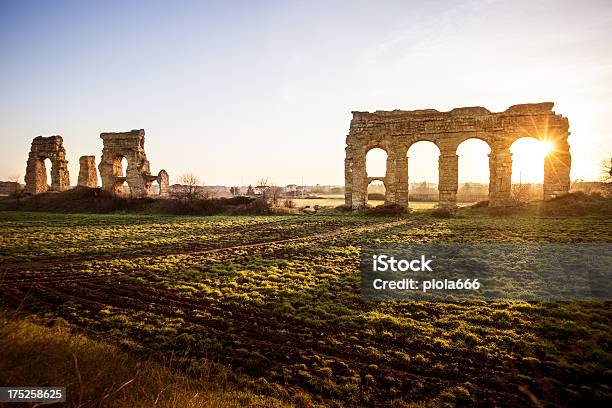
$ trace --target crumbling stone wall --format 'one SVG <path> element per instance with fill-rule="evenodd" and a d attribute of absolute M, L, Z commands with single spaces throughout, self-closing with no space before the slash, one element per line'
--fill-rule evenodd
<path fill-rule="evenodd" d="M 145 131 L 142 129 L 127 132 L 109 133 L 103 133 L 99 136 L 103 139 L 103 147 L 101 160 L 99 166 L 99 170 L 103 188 L 115 194 L 121 194 L 123 183 L 127 182 L 132 197 L 143 197 L 150 196 L 152 192 L 151 186 L 153 182 L 158 180 L 158 176 L 152 175 L 150 169 L 150 165 L 147 159 L 144 148 L 145 138 Z M 126 173 L 124 175 L 121 162 L 124 157 L 127 159 L 127 166 Z"/>
<path fill-rule="evenodd" d="M 408 207 L 408 170 L 407 151 L 412 144 L 421 141 L 430 141 L 436 144 L 440 150 L 439 163 L 439 206 L 448 208 L 456 206 L 456 197 L 458 186 L 458 164 L 457 147 L 464 141 L 471 138 L 477 138 L 487 142 L 491 149 L 489 157 L 490 178 L 489 189 L 489 206 L 507 206 L 511 198 L 512 155 L 509 148 L 515 140 L 526 136 L 551 142 L 554 148 L 544 162 L 544 198 L 548 199 L 567 193 L 570 185 L 569 175 L 571 163 L 568 140 L 569 132 L 569 119 L 555 113 L 551 102 L 544 103 L 515 105 L 503 112 L 493 113 L 482 107 L 457 108 L 445 113 L 432 109 L 409 111 L 354 112 L 346 142 L 345 175 L 345 204 L 354 209 L 364 207 L 367 201 L 367 187 L 372 178 L 368 177 L 366 170 L 366 153 L 373 148 L 381 148 L 387 152 L 387 166 L 385 178 L 378 178 L 384 182 L 386 189 L 386 202 Z"/>
<path fill-rule="evenodd" d="M 97 187 L 98 182 L 97 177 L 97 171 L 95 165 L 95 156 L 81 156 L 79 160 L 80 169 L 79 173 L 78 182 L 78 186 L 85 187 L 93 188 Z"/>
<path fill-rule="evenodd" d="M 159 187 L 159 193 L 158 193 L 160 197 L 169 197 L 169 177 L 168 173 L 164 170 L 162 169 L 158 174 L 157 178 L 157 182 Z"/>
<path fill-rule="evenodd" d="M 26 185 L 25 190 L 26 193 L 34 194 L 44 192 L 49 189 L 46 172 L 45 159 L 51 160 L 51 183 L 50 190 L 55 191 L 64 191 L 69 187 L 70 183 L 69 181 L 68 162 L 65 158 L 66 153 L 63 144 L 63 140 L 60 135 L 46 137 L 40 136 L 33 139 L 27 163 L 25 178 Z"/>

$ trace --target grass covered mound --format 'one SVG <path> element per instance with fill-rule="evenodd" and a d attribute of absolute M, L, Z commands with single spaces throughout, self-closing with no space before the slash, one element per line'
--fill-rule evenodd
<path fill-rule="evenodd" d="M 9 198 L 0 202 L 0 210 L 35 211 L 70 213 L 120 213 L 124 212 L 133 213 L 213 215 L 265 214 L 271 212 L 270 206 L 262 200 L 249 197 L 215 198 L 182 200 L 176 199 L 144 198 L 135 198 L 116 196 L 99 188 L 86 188 L 78 187 L 62 192 L 49 192 L 17 198 Z"/>
<path fill-rule="evenodd" d="M 488 201 L 482 201 L 464 209 L 459 209 L 464 213 L 481 213 L 494 216 L 515 215 L 523 214 L 528 215 L 550 216 L 554 217 L 561 216 L 582 216 L 586 215 L 605 216 L 612 216 L 612 196 L 604 196 L 598 193 L 586 194 L 582 192 L 571 193 L 545 201 L 538 201 L 526 203 L 517 203 L 513 205 L 505 207 L 488 207 Z"/>
<path fill-rule="evenodd" d="M 538 207 L 542 215 L 562 216 L 563 215 L 580 215 L 595 214 L 612 216 L 612 196 L 604 196 L 598 193 L 586 194 L 583 192 L 575 192 L 558 197 L 542 203 Z"/>

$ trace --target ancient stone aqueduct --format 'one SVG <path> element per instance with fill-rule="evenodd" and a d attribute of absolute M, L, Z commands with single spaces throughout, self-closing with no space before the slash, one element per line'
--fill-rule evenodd
<path fill-rule="evenodd" d="M 145 133 L 143 129 L 117 133 L 102 133 L 103 147 L 99 170 L 103 189 L 116 194 L 122 193 L 123 183 L 127 182 L 132 197 L 146 197 L 152 195 L 152 183 L 157 181 L 159 188 L 159 196 L 164 197 L 169 195 L 169 177 L 166 171 L 162 170 L 156 175 L 151 175 L 150 166 L 144 151 Z M 46 137 L 38 136 L 33 140 L 27 164 L 25 178 L 26 184 L 25 193 L 35 194 L 48 190 L 45 162 L 46 158 L 51 161 L 51 183 L 50 190 L 55 191 L 63 191 L 69 188 L 70 184 L 65 150 L 61 136 L 54 136 Z M 78 180 L 78 187 L 97 187 L 97 176 L 94 156 L 82 156 L 79 160 L 80 168 Z M 122 161 L 123 157 L 127 159 L 127 170 L 123 175 Z"/>
<path fill-rule="evenodd" d="M 503 112 L 493 113 L 482 107 L 467 107 L 454 109 L 448 112 L 442 112 L 432 109 L 409 111 L 396 110 L 392 111 L 354 112 L 346 142 L 345 175 L 345 201 L 347 206 L 354 209 L 363 208 L 367 202 L 367 186 L 374 180 L 382 181 L 386 189 L 385 203 L 408 207 L 408 162 L 407 151 L 412 144 L 421 141 L 434 142 L 440 152 L 438 165 L 439 173 L 439 206 L 448 208 L 456 206 L 456 195 L 458 188 L 458 164 L 457 147 L 465 140 L 475 138 L 485 141 L 491 149 L 489 156 L 489 206 L 504 206 L 511 202 L 512 155 L 509 149 L 513 142 L 522 137 L 530 137 L 551 142 L 553 149 L 544 161 L 544 199 L 549 199 L 569 192 L 571 159 L 568 142 L 569 124 L 568 119 L 553 112 L 553 103 L 530 104 L 514 105 Z M 372 148 L 381 148 L 387 152 L 386 173 L 384 177 L 369 177 L 366 170 L 366 155 Z"/>
<path fill-rule="evenodd" d="M 408 207 L 408 148 L 418 141 L 431 141 L 439 148 L 439 206 L 448 208 L 456 206 L 456 196 L 458 188 L 458 163 L 457 148 L 465 140 L 475 138 L 485 141 L 491 149 L 489 156 L 489 206 L 504 206 L 511 202 L 512 155 L 509 149 L 513 142 L 522 137 L 530 137 L 551 142 L 554 148 L 544 161 L 544 199 L 549 199 L 569 192 L 571 159 L 568 141 L 568 119 L 553 112 L 553 103 L 514 105 L 503 112 L 493 113 L 482 107 L 464 107 L 445 112 L 434 110 L 354 112 L 346 142 L 345 175 L 345 202 L 350 208 L 357 209 L 366 206 L 368 184 L 375 180 L 382 181 L 386 187 L 385 203 Z M 144 197 L 152 195 L 151 187 L 153 182 L 158 182 L 160 197 L 169 196 L 169 177 L 164 169 L 152 176 L 144 148 L 145 134 L 144 129 L 118 133 L 102 133 L 103 147 L 99 168 L 103 189 L 116 194 L 120 193 L 126 180 L 132 197 Z M 70 187 L 67 162 L 61 136 L 38 137 L 33 140 L 26 171 L 26 192 L 33 194 L 48 191 L 44 159 L 51 160 L 51 190 L 62 191 Z M 370 149 L 380 148 L 387 152 L 386 173 L 384 177 L 370 177 L 366 170 L 366 155 Z M 97 178 L 94 156 L 81 156 L 78 186 L 97 187 Z M 121 160 L 127 158 L 127 169 L 124 175 Z"/>

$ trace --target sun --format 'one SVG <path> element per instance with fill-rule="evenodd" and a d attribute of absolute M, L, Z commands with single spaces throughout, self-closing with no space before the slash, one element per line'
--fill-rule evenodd
<path fill-rule="evenodd" d="M 513 143 L 510 149 L 512 154 L 513 163 L 512 182 L 535 183 L 543 183 L 544 162 L 544 158 L 550 154 L 553 150 L 553 144 L 549 141 L 542 141 L 527 137 L 519 139 Z"/>
<path fill-rule="evenodd" d="M 549 155 L 552 151 L 553 149 L 553 145 L 551 142 L 547 141 L 538 141 L 538 145 L 537 149 L 539 150 L 539 154 L 541 157 L 545 157 Z"/>

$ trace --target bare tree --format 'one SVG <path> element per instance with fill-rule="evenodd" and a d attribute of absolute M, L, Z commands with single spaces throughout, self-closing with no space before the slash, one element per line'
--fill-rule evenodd
<path fill-rule="evenodd" d="M 24 188 L 19 182 L 20 176 L 17 174 L 12 174 L 8 176 L 8 181 L 14 183 L 15 183 L 13 189 L 10 193 L 10 196 L 14 198 L 18 198 L 22 196 L 24 192 Z"/>
<path fill-rule="evenodd" d="M 282 187 L 278 187 L 278 186 L 273 185 L 268 188 L 267 188 L 264 193 L 264 199 L 273 205 L 276 206 L 278 205 L 280 200 L 282 197 L 284 190 Z"/>
<path fill-rule="evenodd" d="M 261 177 L 257 182 L 257 186 L 262 187 L 267 187 L 270 183 L 270 178 L 268 177 Z"/>
<path fill-rule="evenodd" d="M 199 177 L 193 173 L 190 172 L 181 174 L 177 178 L 178 184 L 181 185 L 178 192 L 175 195 L 187 201 L 190 201 L 198 197 L 199 193 L 199 189 L 198 188 L 201 183 L 201 181 Z"/>
<path fill-rule="evenodd" d="M 612 158 L 608 159 L 610 160 L 603 160 L 602 163 L 602 178 L 601 176 L 602 181 L 607 182 L 612 182 Z"/>
<path fill-rule="evenodd" d="M 520 183 L 518 184 L 512 184 L 511 189 L 511 195 L 513 199 L 519 202 L 525 202 L 529 201 L 529 185 Z"/>

